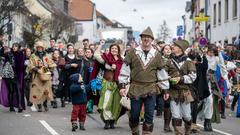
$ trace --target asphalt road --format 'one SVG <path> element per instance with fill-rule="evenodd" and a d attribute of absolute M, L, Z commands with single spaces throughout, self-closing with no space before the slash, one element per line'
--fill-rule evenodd
<path fill-rule="evenodd" d="M 74 134 L 71 130 L 70 116 L 71 112 L 71 105 L 67 105 L 66 108 L 62 108 L 54 109 L 50 108 L 48 112 L 41 112 L 41 113 L 34 111 L 33 112 L 31 108 L 27 108 L 23 113 L 10 113 L 7 108 L 0 107 L 0 135 L 131 135 L 130 130 L 128 126 L 128 116 L 126 115 L 120 118 L 115 130 L 104 130 L 103 128 L 104 124 L 101 120 L 98 113 L 88 114 L 86 125 L 86 131 L 82 131 L 78 130 Z M 222 120 L 222 124 L 213 124 L 213 128 L 217 130 L 217 132 L 213 132 L 209 133 L 201 130 L 201 132 L 194 135 L 219 135 L 223 134 L 228 135 L 240 135 L 239 129 L 240 127 L 240 119 L 238 119 L 233 116 L 233 112 L 228 111 L 228 116 L 226 120 Z M 155 118 L 154 124 L 155 123 L 153 135 L 174 135 L 172 132 L 167 134 L 163 132 L 163 118 Z M 198 124 L 202 124 L 201 120 Z"/>

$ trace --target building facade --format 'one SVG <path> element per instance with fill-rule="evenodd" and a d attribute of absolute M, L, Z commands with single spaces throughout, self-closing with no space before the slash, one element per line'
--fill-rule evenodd
<path fill-rule="evenodd" d="M 69 13 L 74 19 L 75 17 L 75 31 L 78 41 L 81 41 L 86 38 L 90 40 L 90 42 L 95 42 L 97 38 L 97 20 L 96 11 L 96 7 L 94 3 L 88 0 L 73 0 L 69 1 Z"/>
<path fill-rule="evenodd" d="M 210 0 L 211 14 L 211 43 L 220 42 L 218 43 L 227 44 L 233 44 L 233 43 L 235 40 L 240 34 L 240 0 Z"/>

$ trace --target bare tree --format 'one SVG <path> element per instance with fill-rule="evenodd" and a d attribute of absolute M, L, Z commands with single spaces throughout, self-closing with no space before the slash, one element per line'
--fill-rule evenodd
<path fill-rule="evenodd" d="M 169 41 L 167 40 L 171 39 L 171 31 L 167 24 L 166 19 L 165 21 L 164 19 L 163 24 L 161 24 L 159 30 L 158 31 L 158 35 L 157 33 L 158 40 L 163 41 Z"/>
<path fill-rule="evenodd" d="M 24 8 L 24 1 L 22 0 L 1 0 L 0 3 L 0 35 L 2 35 L 6 33 L 7 31 L 5 29 L 8 25 L 9 24 L 11 23 L 13 16 Z"/>
<path fill-rule="evenodd" d="M 43 25 L 44 25 L 46 29 L 47 27 L 47 32 L 50 33 L 50 38 L 55 40 L 55 41 L 60 38 L 60 37 L 63 33 L 65 31 L 72 31 L 74 26 L 74 19 L 69 16 L 68 15 L 63 13 L 58 13 L 60 14 L 54 13 L 56 14 L 53 14 L 51 18 L 46 19 Z M 69 34 L 68 36 L 70 36 Z"/>

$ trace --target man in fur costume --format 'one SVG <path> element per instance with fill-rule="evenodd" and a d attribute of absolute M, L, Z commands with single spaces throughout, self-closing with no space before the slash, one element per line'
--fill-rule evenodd
<path fill-rule="evenodd" d="M 32 54 L 28 67 L 28 71 L 32 73 L 32 81 L 30 89 L 30 100 L 33 104 L 37 104 L 38 107 L 38 111 L 41 112 L 42 110 L 42 103 L 46 112 L 47 110 L 48 112 L 47 101 L 51 101 L 53 100 L 52 87 L 51 76 L 51 72 L 56 66 L 56 64 L 51 59 L 47 57 L 45 52 L 44 51 L 45 46 L 43 42 L 41 41 L 37 41 L 35 44 L 36 50 L 35 54 Z"/>

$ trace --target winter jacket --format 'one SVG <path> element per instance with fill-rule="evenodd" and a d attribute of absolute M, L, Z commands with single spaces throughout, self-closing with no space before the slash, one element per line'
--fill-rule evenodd
<path fill-rule="evenodd" d="M 72 98 L 72 103 L 73 105 L 82 104 L 86 104 L 87 102 L 87 91 L 91 90 L 90 89 L 88 85 L 84 85 L 84 83 L 82 82 L 77 81 L 79 80 L 79 74 L 74 74 L 70 76 L 71 85 L 70 86 L 70 90 Z"/>

